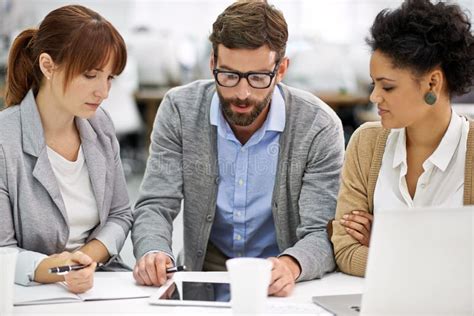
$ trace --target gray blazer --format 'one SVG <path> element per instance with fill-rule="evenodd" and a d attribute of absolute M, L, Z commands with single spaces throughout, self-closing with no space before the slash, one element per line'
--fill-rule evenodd
<path fill-rule="evenodd" d="M 184 262 L 189 269 L 201 271 L 215 212 L 219 178 L 217 158 L 217 128 L 211 125 L 209 117 L 211 100 L 215 90 L 215 81 L 198 81 L 188 85 L 170 90 L 161 104 L 155 122 L 151 140 L 150 155 L 134 213 L 135 220 L 132 232 L 135 256 L 139 258 L 149 251 L 157 250 L 172 254 L 171 241 L 173 220 L 180 210 L 181 202 L 184 198 Z M 332 110 L 320 100 L 309 93 L 280 84 L 277 88 L 281 90 L 286 105 L 286 124 L 280 140 L 279 153 L 277 175 L 273 192 L 272 209 L 276 229 L 277 241 L 281 254 L 288 254 L 297 259 L 303 270 L 298 280 L 314 279 L 335 268 L 333 252 L 326 230 L 326 224 L 334 215 L 344 151 L 344 142 L 341 122 Z"/>
<path fill-rule="evenodd" d="M 35 265 L 46 256 L 64 251 L 69 235 L 68 217 L 57 182 L 48 158 L 41 120 L 32 91 L 30 91 L 19 105 L 10 107 L 0 112 L 0 247 L 18 247 L 20 251 L 18 258 L 15 282 L 26 285 L 33 281 Z M 87 240 L 98 239 L 107 247 L 112 259 L 105 266 L 111 269 L 123 267 L 118 256 L 132 224 L 132 215 L 119 153 L 119 147 L 111 119 L 103 109 L 99 108 L 95 116 L 89 120 L 76 118 L 75 122 L 80 134 L 83 150 L 98 208 L 100 222 L 91 232 Z"/>

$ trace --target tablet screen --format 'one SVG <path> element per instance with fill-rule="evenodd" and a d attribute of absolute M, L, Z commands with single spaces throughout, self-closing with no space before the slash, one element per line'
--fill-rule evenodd
<path fill-rule="evenodd" d="M 182 282 L 182 291 L 179 290 L 175 283 L 172 283 L 168 289 L 164 292 L 160 299 L 170 300 L 187 301 L 196 301 L 219 302 L 230 302 L 230 285 L 227 283 L 189 282 Z"/>

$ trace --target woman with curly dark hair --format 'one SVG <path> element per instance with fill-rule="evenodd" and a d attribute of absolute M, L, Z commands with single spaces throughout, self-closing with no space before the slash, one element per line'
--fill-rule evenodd
<path fill-rule="evenodd" d="M 384 10 L 378 14 L 371 29 L 371 35 L 367 40 L 373 52 L 370 64 L 370 71 L 374 87 L 370 100 L 377 105 L 381 123 L 365 123 L 353 135 L 347 150 L 333 229 L 332 241 L 338 266 L 345 273 L 362 276 L 365 272 L 373 216 L 388 209 L 436 206 L 443 207 L 457 207 L 474 203 L 473 169 L 474 139 L 474 125 L 453 111 L 449 102 L 453 96 L 466 93 L 473 84 L 474 70 L 474 40 L 469 19 L 458 5 L 439 2 L 434 4 L 427 0 L 407 0 L 396 11 Z"/>

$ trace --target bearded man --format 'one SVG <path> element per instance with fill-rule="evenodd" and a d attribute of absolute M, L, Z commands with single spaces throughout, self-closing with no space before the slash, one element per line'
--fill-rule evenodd
<path fill-rule="evenodd" d="M 242 257 L 267 258 L 273 262 L 272 277 L 268 295 L 287 296 L 292 292 L 296 282 L 320 277 L 335 268 L 333 252 L 326 230 L 326 224 L 334 215 L 344 150 L 343 132 L 340 120 L 328 106 L 312 94 L 281 84 L 289 65 L 285 52 L 288 35 L 287 24 L 281 12 L 267 3 L 254 1 L 232 3 L 215 21 L 210 39 L 212 46 L 209 66 L 215 80 L 199 81 L 169 90 L 159 108 L 151 138 L 150 155 L 138 200 L 135 206 L 132 236 L 137 263 L 134 270 L 134 277 L 139 284 L 162 285 L 169 276 L 165 270 L 176 263 L 171 246 L 173 221 L 179 212 L 183 200 L 184 250 L 178 261 L 192 271 L 223 271 L 227 258 Z"/>

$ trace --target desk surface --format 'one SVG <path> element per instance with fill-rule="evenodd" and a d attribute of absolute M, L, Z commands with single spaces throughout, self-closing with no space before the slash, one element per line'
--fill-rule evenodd
<path fill-rule="evenodd" d="M 369 104 L 369 95 L 353 94 L 342 93 L 330 92 L 316 92 L 312 94 L 314 94 L 331 107 L 336 110 L 345 107 L 353 107 L 361 105 L 365 105 Z"/>
<path fill-rule="evenodd" d="M 21 306 L 14 307 L 13 315 L 49 315 L 53 314 L 62 315 L 84 314 L 91 315 L 101 315 L 105 314 L 114 315 L 118 314 L 123 315 L 132 315 L 146 313 L 159 315 L 178 314 L 221 314 L 232 315 L 231 309 L 192 307 L 173 307 L 150 305 L 147 298 L 143 299 L 137 299 L 98 301 L 94 301 L 60 304 Z M 298 283 L 292 295 L 286 298 L 280 298 L 270 297 L 271 302 L 294 304 L 312 304 L 311 297 L 317 295 L 326 295 L 345 294 L 362 293 L 363 289 L 363 278 L 349 276 L 341 273 L 332 273 L 319 280 Z M 99 277 L 122 278 L 130 279 L 130 285 L 135 286 L 131 272 L 112 272 L 104 273 L 99 272 Z M 155 292 L 157 288 L 149 287 L 142 287 L 151 294 Z"/>

